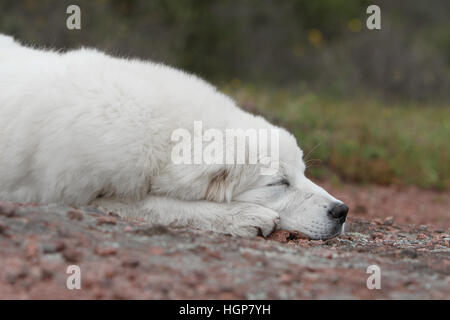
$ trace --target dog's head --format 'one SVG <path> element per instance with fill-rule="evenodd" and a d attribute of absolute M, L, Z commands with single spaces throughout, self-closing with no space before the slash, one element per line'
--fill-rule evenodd
<path fill-rule="evenodd" d="M 269 125 L 269 129 L 278 130 L 277 145 L 258 146 L 261 154 L 272 155 L 275 147 L 277 157 L 265 157 L 265 161 L 259 161 L 255 164 L 249 163 L 250 157 L 248 152 L 252 149 L 250 140 L 245 153 L 245 164 L 196 164 L 171 166 L 169 170 L 170 174 L 166 181 L 177 181 L 177 185 L 162 191 L 170 196 L 191 200 L 205 200 L 217 202 L 244 202 L 257 204 L 272 209 L 280 214 L 280 223 L 279 228 L 299 231 L 313 239 L 326 239 L 334 237 L 342 233 L 344 229 L 348 208 L 344 203 L 332 196 L 305 176 L 305 165 L 303 159 L 303 153 L 298 146 L 295 138 L 285 130 Z"/>
<path fill-rule="evenodd" d="M 272 174 L 261 174 L 261 167 L 257 165 L 245 165 L 229 167 L 218 171 L 211 179 L 206 194 L 206 198 L 213 201 L 235 201 L 255 203 L 270 208 L 280 214 L 280 229 L 297 230 L 314 239 L 326 239 L 334 237 L 343 232 L 348 211 L 348 207 L 341 201 L 333 197 L 322 188 L 314 183 L 305 176 L 305 166 L 301 149 L 297 145 L 295 138 L 280 128 L 279 163 L 271 168 L 278 166 L 278 170 Z M 266 163 L 265 168 L 270 167 L 271 163 Z"/>

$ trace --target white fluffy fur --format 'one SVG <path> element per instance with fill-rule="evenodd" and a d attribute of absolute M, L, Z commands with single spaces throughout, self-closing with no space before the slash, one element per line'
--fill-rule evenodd
<path fill-rule="evenodd" d="M 143 217 L 151 223 L 191 227 L 245 236 L 255 235 L 260 229 L 265 236 L 277 226 L 302 232 L 313 238 L 328 238 L 341 233 L 343 226 L 327 215 L 329 208 L 338 201 L 304 176 L 304 165 L 301 151 L 292 135 L 280 128 L 280 173 L 273 176 L 261 176 L 257 165 L 175 165 L 171 160 L 171 133 L 179 127 L 192 131 L 194 121 L 201 120 L 208 128 L 276 128 L 262 118 L 254 116 L 238 108 L 233 101 L 199 78 L 160 64 L 111 57 L 95 50 L 83 49 L 63 53 L 33 49 L 14 42 L 12 38 L 0 35 L 0 200 L 27 202 L 56 202 L 72 205 L 98 205 L 128 217 Z M 290 186 L 276 183 L 283 178 L 289 179 Z"/>

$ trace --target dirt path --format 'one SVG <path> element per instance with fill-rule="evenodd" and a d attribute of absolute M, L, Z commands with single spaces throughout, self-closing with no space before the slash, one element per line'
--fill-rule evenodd
<path fill-rule="evenodd" d="M 52 206 L 27 206 L 0 202 L 0 299 L 48 299 L 99 299 L 103 298 L 124 299 L 171 299 L 176 298 L 199 299 L 274 299 L 379 298 L 450 299 L 450 230 L 444 230 L 442 226 L 415 226 L 400 224 L 390 218 L 370 220 L 353 215 L 347 224 L 347 233 L 341 237 L 325 241 L 313 241 L 298 239 L 288 231 L 277 231 L 268 241 L 262 238 L 244 239 L 206 232 L 147 226 L 138 221 L 125 221 L 112 214 L 106 214 L 94 208 L 75 209 Z M 70 265 L 78 265 L 81 270 L 82 290 L 68 290 L 66 268 Z M 381 268 L 381 290 L 369 290 L 365 284 L 369 275 L 365 271 L 370 264 Z M 365 197 L 352 189 L 357 201 L 380 199 L 386 190 Z M 423 222 L 439 221 L 434 217 Z M 364 216 L 371 216 L 373 211 L 369 210 Z M 404 219 L 402 214 L 397 220 Z"/>

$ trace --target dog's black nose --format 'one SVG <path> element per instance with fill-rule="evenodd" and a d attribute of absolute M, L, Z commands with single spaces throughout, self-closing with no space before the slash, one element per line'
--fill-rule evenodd
<path fill-rule="evenodd" d="M 340 223 L 344 223 L 346 219 L 347 214 L 349 210 L 349 209 L 345 204 L 341 203 L 337 203 L 332 206 L 332 207 L 328 212 L 329 215 L 334 218 L 338 219 Z"/>

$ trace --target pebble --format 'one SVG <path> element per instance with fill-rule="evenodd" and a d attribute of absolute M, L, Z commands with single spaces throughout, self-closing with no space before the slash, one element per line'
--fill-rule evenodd
<path fill-rule="evenodd" d="M 8 203 L 0 203 L 0 215 L 3 215 L 7 217 L 12 217 L 14 216 L 16 212 L 16 208 L 12 205 Z"/>
<path fill-rule="evenodd" d="M 383 224 L 388 226 L 392 226 L 394 223 L 394 217 L 392 216 L 388 216 L 390 217 L 386 217 L 384 220 Z"/>
<path fill-rule="evenodd" d="M 77 250 L 73 248 L 66 248 L 62 253 L 65 260 L 71 263 L 75 263 L 81 261 L 83 255 L 82 252 Z"/>
<path fill-rule="evenodd" d="M 384 237 L 382 233 L 378 232 L 375 232 L 371 234 L 371 238 L 374 239 L 382 239 Z"/>
<path fill-rule="evenodd" d="M 374 220 L 373 218 L 373 223 L 374 221 L 376 225 L 381 225 L 384 223 L 380 220 L 382 219 L 376 218 Z"/>
<path fill-rule="evenodd" d="M 42 268 L 41 271 L 40 276 L 41 280 L 48 280 L 52 279 L 54 275 L 53 271 L 50 270 L 46 268 Z"/>
<path fill-rule="evenodd" d="M 108 212 L 108 215 L 116 218 L 120 218 L 120 215 L 114 212 Z"/>
<path fill-rule="evenodd" d="M 130 268 L 135 268 L 139 266 L 140 262 L 137 258 L 125 258 L 122 262 L 122 266 Z"/>
<path fill-rule="evenodd" d="M 53 243 L 46 243 L 42 246 L 42 250 L 44 254 L 49 254 L 59 252 L 63 250 L 64 250 L 65 246 L 64 242 L 60 241 L 59 242 Z"/>
<path fill-rule="evenodd" d="M 107 256 L 116 255 L 117 253 L 117 249 L 112 247 L 98 247 L 95 249 L 95 253 L 100 256 Z"/>
<path fill-rule="evenodd" d="M 286 243 L 292 240 L 308 240 L 309 238 L 308 236 L 298 231 L 282 230 L 278 230 L 269 235 L 267 239 L 283 243 Z"/>
<path fill-rule="evenodd" d="M 0 223 L 0 235 L 6 235 L 6 230 L 7 232 L 8 227 Z"/>
<path fill-rule="evenodd" d="M 67 216 L 72 220 L 78 220 L 78 221 L 82 220 L 84 216 L 82 211 L 80 210 L 72 209 L 67 212 Z"/>
<path fill-rule="evenodd" d="M 31 237 L 27 240 L 26 244 L 25 253 L 27 258 L 30 259 L 37 257 L 39 251 L 39 247 L 36 239 L 32 237 Z"/>
<path fill-rule="evenodd" d="M 8 272 L 6 276 L 6 282 L 10 284 L 15 284 L 18 280 L 26 278 L 28 276 L 28 272 L 27 268 L 21 268 L 21 269 Z"/>
<path fill-rule="evenodd" d="M 425 234 L 421 233 L 417 235 L 416 239 L 419 240 L 423 240 L 427 239 L 427 236 Z"/>
<path fill-rule="evenodd" d="M 115 225 L 117 224 L 117 218 L 108 216 L 102 216 L 98 218 L 97 219 L 97 224 L 100 225 L 106 224 Z"/>

